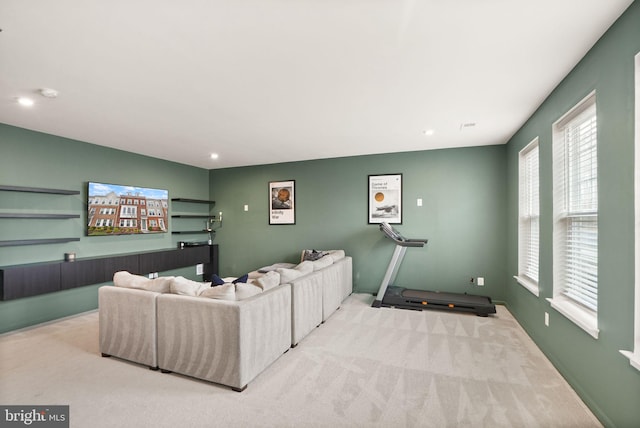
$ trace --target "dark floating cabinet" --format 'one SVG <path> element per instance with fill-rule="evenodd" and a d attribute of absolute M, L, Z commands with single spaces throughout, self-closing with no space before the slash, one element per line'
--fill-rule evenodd
<path fill-rule="evenodd" d="M 1 269 L 0 274 L 1 294 L 2 300 L 9 300 L 60 291 L 61 287 L 61 267 L 59 263 L 47 263 L 41 264 L 17 266 L 9 269 Z"/>
<path fill-rule="evenodd" d="M 35 219 L 54 220 L 80 218 L 80 214 L 66 214 L 44 213 L 0 213 L 0 219 Z M 81 191 L 71 190 L 14 186 L 0 185 L 0 191 L 22 192 L 31 193 L 66 195 L 78 195 Z M 71 242 L 74 241 L 79 241 L 79 238 L 54 238 L 50 239 L 35 239 L 13 240 L 6 240 L 0 241 L 0 247 L 13 246 L 50 244 Z"/>
<path fill-rule="evenodd" d="M 218 273 L 218 245 L 202 245 L 178 249 L 164 250 L 81 259 L 71 262 L 48 262 L 4 267 L 0 269 L 0 300 L 11 300 L 112 281 L 114 272 L 125 270 L 135 274 L 144 275 L 151 273 L 204 264 L 204 276 L 207 280 L 214 273 Z"/>

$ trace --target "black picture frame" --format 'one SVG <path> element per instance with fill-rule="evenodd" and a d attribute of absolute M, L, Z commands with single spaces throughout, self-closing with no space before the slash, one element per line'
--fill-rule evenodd
<path fill-rule="evenodd" d="M 401 173 L 396 174 L 368 175 L 368 224 L 379 224 L 383 222 L 391 224 L 402 224 L 402 202 L 403 194 L 402 181 L 403 177 Z"/>
<path fill-rule="evenodd" d="M 296 209 L 295 198 L 295 180 L 285 180 L 283 181 L 273 181 L 269 182 L 269 225 L 291 225 L 296 223 L 296 218 L 295 213 Z"/>

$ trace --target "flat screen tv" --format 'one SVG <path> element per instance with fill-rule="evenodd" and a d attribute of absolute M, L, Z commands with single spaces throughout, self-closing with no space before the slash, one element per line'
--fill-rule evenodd
<path fill-rule="evenodd" d="M 164 190 L 127 185 L 121 185 L 93 182 L 88 182 L 88 207 L 87 236 L 106 236 L 136 234 L 143 234 L 166 233 L 168 229 L 168 190 Z"/>

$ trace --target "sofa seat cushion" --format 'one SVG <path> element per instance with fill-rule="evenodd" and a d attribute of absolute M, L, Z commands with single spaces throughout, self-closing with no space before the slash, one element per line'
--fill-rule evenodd
<path fill-rule="evenodd" d="M 134 275 L 127 271 L 119 271 L 114 274 L 113 280 L 114 286 L 126 288 L 138 289 L 147 291 L 151 291 L 161 293 L 167 293 L 171 292 L 170 285 L 171 287 L 171 281 L 175 278 L 171 276 L 152 279 L 139 275 Z"/>

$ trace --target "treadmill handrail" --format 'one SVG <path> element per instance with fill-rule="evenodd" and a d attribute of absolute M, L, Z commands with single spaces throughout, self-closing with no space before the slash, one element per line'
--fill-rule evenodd
<path fill-rule="evenodd" d="M 423 247 L 428 241 L 428 239 L 408 239 L 403 237 L 396 229 L 392 227 L 387 223 L 383 222 L 379 227 L 381 231 L 385 234 L 385 236 L 392 240 L 398 245 L 404 247 Z"/>

